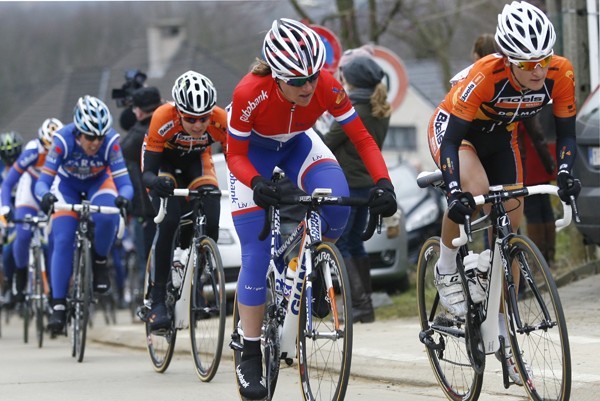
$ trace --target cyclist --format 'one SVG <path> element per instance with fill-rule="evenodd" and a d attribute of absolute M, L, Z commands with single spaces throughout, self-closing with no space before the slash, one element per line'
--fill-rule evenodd
<path fill-rule="evenodd" d="M 319 35 L 303 24 L 290 19 L 283 18 L 274 21 L 264 40 L 263 47 L 264 60 L 259 60 L 235 88 L 228 116 L 228 144 L 227 161 L 230 172 L 230 191 L 232 199 L 232 214 L 242 249 L 242 267 L 238 278 L 237 298 L 244 335 L 241 363 L 236 367 L 241 395 L 249 399 L 263 399 L 267 394 L 267 388 L 261 383 L 262 369 L 260 344 L 261 326 L 266 296 L 266 274 L 268 265 L 270 240 L 259 241 L 258 235 L 264 223 L 265 209 L 278 203 L 281 194 L 270 178 L 275 167 L 281 168 L 292 181 L 307 193 L 318 187 L 331 187 L 334 195 L 348 196 L 349 191 L 344 174 L 333 154 L 311 128 L 319 116 L 327 111 L 338 121 L 357 149 L 377 187 L 384 193 L 379 197 L 372 196 L 371 212 L 375 214 L 393 215 L 397 208 L 394 191 L 379 148 L 360 120 L 341 84 L 327 71 L 322 68 L 325 61 L 325 47 Z M 333 242 L 342 234 L 350 211 L 348 207 L 323 207 L 323 237 Z M 315 281 L 315 294 L 319 291 Z"/>
<path fill-rule="evenodd" d="M 171 195 L 175 187 L 195 189 L 202 187 L 219 188 L 213 164 L 210 145 L 216 141 L 226 144 L 226 111 L 216 106 L 217 96 L 216 90 L 210 79 L 195 71 L 188 71 L 177 78 L 172 89 L 173 102 L 165 103 L 154 111 L 143 147 L 143 182 L 150 190 L 153 206 L 158 210 L 159 198 Z M 173 246 L 173 235 L 177 228 L 181 216 L 191 210 L 191 204 L 183 198 L 177 197 L 169 200 L 165 219 L 158 226 L 152 251 L 154 263 L 152 269 L 151 310 L 149 315 L 150 329 L 155 330 L 170 327 L 170 318 L 165 304 L 166 286 L 170 269 L 171 253 Z M 219 230 L 220 198 L 208 198 L 204 200 L 207 234 L 217 242 Z M 187 244 L 192 233 L 190 227 L 180 239 L 181 244 Z"/>
<path fill-rule="evenodd" d="M 556 124 L 559 197 L 566 202 L 570 202 L 570 196 L 578 196 L 581 186 L 570 173 L 575 154 L 575 94 L 573 66 L 566 58 L 554 55 L 553 48 L 556 37 L 552 24 L 539 9 L 528 3 L 514 1 L 505 7 L 499 16 L 495 37 L 498 53 L 485 56 L 459 74 L 457 81 L 431 118 L 428 131 L 430 150 L 435 161 L 442 171 L 447 190 L 448 208 L 443 220 L 440 258 L 437 263 L 435 283 L 442 303 L 451 313 L 463 316 L 466 312 L 466 303 L 456 265 L 457 249 L 451 243 L 452 238 L 458 237 L 458 225 L 475 212 L 473 196 L 486 193 L 490 185 L 523 184 L 523 174 L 517 143 L 516 123 L 535 115 L 551 101 Z M 518 229 L 522 216 L 522 202 L 507 204 L 513 228 Z M 509 369 L 513 380 L 521 384 L 516 369 Z M 500 327 L 504 328 L 503 320 Z"/>
<path fill-rule="evenodd" d="M 133 189 L 120 148 L 119 135 L 112 127 L 112 117 L 108 108 L 100 99 L 87 95 L 79 98 L 74 109 L 74 121 L 54 133 L 52 144 L 35 187 L 35 196 L 41 200 L 40 207 L 45 213 L 49 213 L 53 204 L 57 202 L 75 204 L 81 202 L 84 197 L 94 205 L 128 208 L 133 195 Z M 77 212 L 61 212 L 52 215 L 52 230 L 53 250 L 50 263 L 52 292 L 53 296 L 53 312 L 49 320 L 48 327 L 54 334 L 62 332 L 66 318 L 66 308 L 65 303 L 69 281 L 73 270 L 73 247 L 77 225 Z M 99 293 L 106 293 L 110 287 L 109 273 L 106 263 L 107 255 L 115 239 L 118 225 L 118 215 L 94 214 L 93 279 L 94 290 Z"/>
<path fill-rule="evenodd" d="M 28 214 L 36 217 L 39 211 L 39 202 L 35 196 L 33 191 L 35 183 L 40 174 L 41 167 L 44 163 L 48 150 L 51 145 L 54 132 L 63 127 L 62 122 L 55 118 L 47 118 L 38 129 L 38 138 L 32 140 L 27 143 L 24 150 L 10 169 L 5 179 L 2 183 L 1 195 L 2 213 L 7 220 L 16 219 L 22 219 Z M 24 302 L 24 291 L 27 281 L 28 251 L 32 236 L 31 225 L 19 223 L 16 227 L 16 237 L 13 244 L 13 252 L 16 268 L 16 289 L 15 302 Z M 17 187 L 14 203 L 11 194 L 16 184 Z"/>
<path fill-rule="evenodd" d="M 2 259 L 4 278 L 4 301 L 8 307 L 12 307 L 15 303 L 13 291 L 13 280 L 16 268 L 12 249 L 13 249 L 15 234 L 13 229 L 9 229 L 4 225 L 2 228 Z M 23 140 L 20 134 L 14 131 L 9 131 L 0 134 L 0 182 L 3 182 L 13 164 L 19 156 L 22 150 Z M 18 286 L 25 287 L 26 279 L 26 274 L 18 273 L 22 276 L 17 276 Z M 14 195 L 11 190 L 8 195 L 12 198 Z"/>

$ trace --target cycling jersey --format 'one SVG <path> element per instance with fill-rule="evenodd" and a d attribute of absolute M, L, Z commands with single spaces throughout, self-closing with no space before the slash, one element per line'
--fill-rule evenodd
<path fill-rule="evenodd" d="M 199 137 L 193 137 L 184 130 L 178 110 L 173 103 L 166 103 L 156 109 L 152 116 L 147 135 L 144 140 L 143 157 L 143 181 L 148 187 L 158 174 L 170 176 L 178 187 L 185 187 L 193 189 L 206 185 L 219 187 L 211 155 L 211 145 L 219 141 L 225 149 L 226 141 L 226 111 L 219 107 L 214 108 L 206 131 Z M 179 224 L 180 216 L 190 210 L 190 204 L 183 198 L 171 198 L 167 204 L 167 213 L 164 220 L 158 226 L 153 250 L 154 254 L 152 269 L 153 284 L 166 285 L 170 264 L 173 236 Z M 217 242 L 219 233 L 220 199 L 210 198 L 205 199 L 203 204 L 206 218 L 206 233 Z M 158 197 L 152 197 L 153 207 L 158 208 Z M 180 242 L 187 245 L 187 241 L 184 237 Z"/>
<path fill-rule="evenodd" d="M 437 164 L 442 170 L 448 189 L 460 188 L 458 153 L 458 146 L 471 146 L 482 160 L 482 154 L 491 155 L 502 150 L 507 154 L 512 152 L 514 156 L 500 157 L 507 165 L 494 164 L 501 181 L 508 181 L 507 175 L 513 175 L 512 179 L 522 181 L 522 172 L 516 142 L 516 123 L 540 112 L 543 107 L 551 101 L 557 129 L 557 155 L 559 170 L 565 169 L 570 170 L 573 163 L 575 151 L 575 87 L 573 67 L 565 57 L 554 56 L 548 70 L 543 87 L 538 90 L 522 90 L 511 72 L 511 68 L 504 57 L 494 53 L 481 59 L 460 73 L 454 79 L 455 83 L 430 120 L 428 133 L 430 150 Z M 495 182 L 490 178 L 491 185 L 507 182 Z M 506 160 L 515 160 L 514 167 Z M 502 171 L 506 167 L 510 172 Z"/>
<path fill-rule="evenodd" d="M 94 205 L 114 207 L 115 197 L 119 195 L 129 200 L 133 198 L 133 189 L 122 154 L 119 142 L 119 136 L 114 129 L 110 130 L 104 138 L 97 152 L 93 156 L 86 155 L 78 140 L 79 132 L 72 122 L 54 133 L 53 142 L 41 171 L 40 176 L 35 185 L 35 194 L 40 199 L 50 190 L 58 199 L 58 203 L 80 203 L 83 195 Z M 57 299 L 65 299 L 69 281 L 72 274 L 73 245 L 77 226 L 77 213 L 62 211 L 53 214 L 52 221 L 53 252 L 51 258 L 51 281 L 53 296 Z M 119 216 L 95 213 L 92 217 L 94 224 L 94 253 L 101 258 L 106 257 L 115 239 L 119 220 Z"/>
<path fill-rule="evenodd" d="M 47 151 L 37 138 L 28 142 L 20 155 L 9 171 L 6 178 L 2 183 L 2 206 L 9 206 L 12 204 L 11 193 L 16 184 L 17 188 L 14 201 L 15 208 L 14 216 L 16 220 L 21 220 L 28 214 L 33 215 L 37 215 L 39 210 L 39 202 L 34 194 L 34 186 L 39 176 L 41 167 L 45 161 Z M 13 247 L 13 252 L 15 261 L 17 268 L 26 268 L 28 261 L 28 251 L 32 235 L 31 226 L 23 224 L 16 224 L 16 235 Z"/>
<path fill-rule="evenodd" d="M 266 274 L 269 257 L 269 240 L 259 241 L 258 235 L 264 223 L 265 211 L 254 204 L 251 180 L 259 175 L 270 179 L 275 167 L 282 169 L 288 178 L 304 191 L 310 193 L 316 188 L 331 188 L 334 195 L 348 197 L 349 191 L 345 176 L 334 155 L 311 127 L 324 112 L 329 112 L 340 124 L 357 149 L 375 183 L 382 178 L 390 179 L 379 148 L 362 123 L 343 88 L 329 72 L 322 69 L 309 105 L 302 107 L 292 103 L 283 96 L 276 81 L 271 75 L 261 76 L 250 73 L 243 78 L 234 90 L 232 103 L 228 111 L 228 144 L 227 163 L 231 173 L 229 179 L 232 215 L 242 248 L 242 267 L 238 279 L 237 296 L 241 304 L 252 306 L 264 304 L 266 294 Z M 322 207 L 321 214 L 323 236 L 336 240 L 342 233 L 349 215 L 349 207 Z"/>

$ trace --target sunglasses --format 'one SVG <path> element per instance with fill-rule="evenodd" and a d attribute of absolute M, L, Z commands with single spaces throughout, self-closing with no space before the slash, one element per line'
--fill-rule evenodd
<path fill-rule="evenodd" d="M 304 86 L 307 82 L 311 83 L 318 79 L 319 75 L 320 75 L 320 71 L 318 71 L 312 75 L 308 77 L 288 78 L 279 78 L 282 80 L 287 84 L 294 87 L 300 87 Z"/>
<path fill-rule="evenodd" d="M 100 141 L 100 142 L 104 140 L 104 136 L 95 136 L 84 134 L 82 134 L 82 138 L 83 136 L 87 141 L 92 142 Z"/>
<path fill-rule="evenodd" d="M 538 66 L 545 69 L 549 65 L 551 61 L 553 56 L 553 52 L 544 58 L 537 60 L 513 60 L 509 58 L 510 63 L 514 64 L 518 68 L 525 71 L 532 71 Z"/>
<path fill-rule="evenodd" d="M 183 121 L 184 121 L 190 124 L 194 124 L 197 122 L 204 123 L 209 120 L 211 116 L 209 115 L 204 116 L 200 117 L 195 117 L 190 116 L 180 115 Z"/>

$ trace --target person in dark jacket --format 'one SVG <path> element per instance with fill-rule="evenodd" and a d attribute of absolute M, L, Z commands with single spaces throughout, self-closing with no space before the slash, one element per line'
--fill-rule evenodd
<path fill-rule="evenodd" d="M 132 218 L 132 226 L 136 243 L 136 249 L 143 249 L 142 256 L 138 258 L 141 273 L 145 271 L 146 260 L 155 234 L 156 226 L 153 221 L 154 211 L 145 187 L 142 181 L 141 168 L 141 159 L 142 145 L 154 111 L 163 103 L 159 91 L 156 87 L 141 87 L 132 94 L 133 110 L 137 120 L 121 142 L 122 150 L 134 189 L 134 195 L 131 212 Z"/>
<path fill-rule="evenodd" d="M 381 149 L 388 130 L 391 111 L 391 106 L 387 100 L 387 90 L 382 81 L 385 71 L 370 57 L 361 55 L 352 58 L 345 64 L 340 66 L 340 79 L 354 107 L 370 134 Z M 354 322 L 370 323 L 376 319 L 371 299 L 372 288 L 371 284 L 369 259 L 360 235 L 365 229 L 368 217 L 368 206 L 352 207 L 348 222 L 342 235 L 336 243 L 343 257 L 350 279 Z M 333 152 L 342 168 L 349 184 L 350 196 L 368 199 L 370 190 L 374 187 L 373 181 L 352 143 L 336 121 L 325 136 L 324 141 Z"/>

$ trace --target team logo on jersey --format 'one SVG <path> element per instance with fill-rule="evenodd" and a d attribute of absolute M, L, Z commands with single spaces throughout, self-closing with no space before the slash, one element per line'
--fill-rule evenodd
<path fill-rule="evenodd" d="M 479 72 L 475 76 L 466 86 L 460 97 L 461 101 L 466 102 L 470 95 L 478 85 L 478 84 L 482 82 L 485 77 L 484 73 Z"/>
<path fill-rule="evenodd" d="M 168 122 L 158 129 L 158 132 L 160 136 L 165 136 L 168 131 L 175 126 L 173 121 L 170 121 Z"/>
<path fill-rule="evenodd" d="M 507 96 L 498 98 L 495 105 L 499 107 L 512 108 L 528 108 L 541 107 L 545 103 L 546 95 L 544 94 L 529 94 L 531 95 L 519 96 Z"/>
<path fill-rule="evenodd" d="M 345 98 L 346 97 L 346 93 L 344 89 L 332 88 L 333 92 L 338 94 L 337 95 L 336 98 L 335 103 L 339 105 Z"/>
<path fill-rule="evenodd" d="M 263 101 L 268 99 L 268 94 L 265 90 L 261 90 L 261 93 L 252 101 L 247 101 L 248 105 L 246 108 L 241 110 L 241 113 L 240 120 L 244 122 L 249 122 L 249 119 L 253 110 Z"/>

